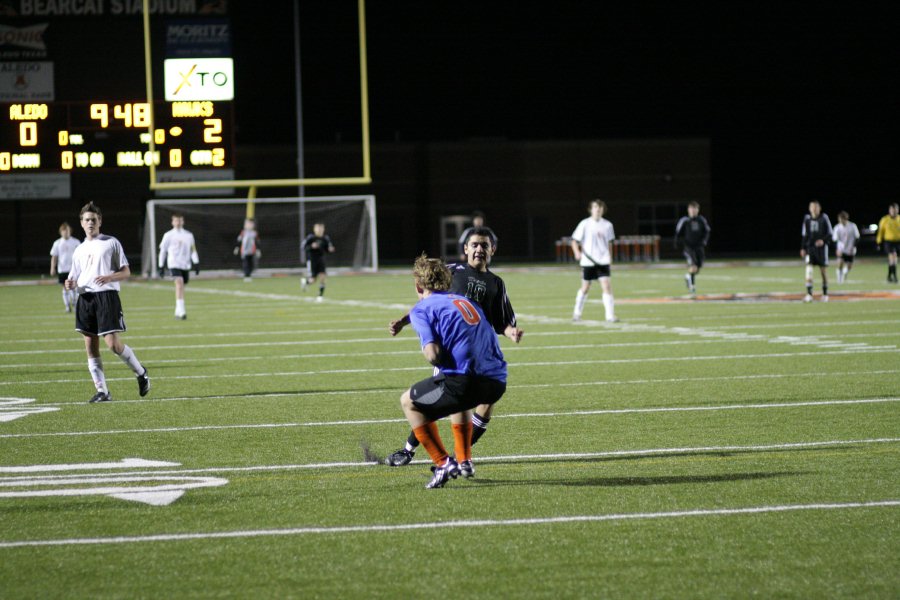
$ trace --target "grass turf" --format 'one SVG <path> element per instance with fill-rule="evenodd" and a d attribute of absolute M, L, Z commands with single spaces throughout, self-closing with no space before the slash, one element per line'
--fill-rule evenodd
<path fill-rule="evenodd" d="M 395 469 L 364 462 L 362 445 L 384 456 L 399 446 L 407 433 L 397 402 L 404 387 L 430 374 L 411 329 L 392 339 L 386 325 L 415 299 L 406 273 L 332 277 L 322 305 L 300 292 L 297 279 L 194 279 L 188 287 L 188 321 L 174 321 L 172 284 L 131 281 L 122 286 L 128 343 L 150 370 L 154 389 L 141 400 L 132 373 L 106 349 L 103 354 L 114 403 L 93 406 L 83 347 L 55 287 L 1 287 L 0 419 L 31 408 L 54 409 L 0 422 L 0 597 L 234 597 L 411 597 L 462 590 L 470 597 L 896 597 L 900 591 L 900 511 L 897 478 L 900 441 L 897 347 L 900 343 L 900 303 L 895 299 L 843 299 L 854 293 L 886 289 L 883 264 L 861 262 L 844 285 L 832 285 L 832 303 L 784 301 L 779 294 L 803 292 L 802 267 L 711 265 L 697 277 L 701 300 L 687 300 L 680 268 L 616 269 L 612 277 L 621 323 L 604 325 L 598 290 L 590 297 L 583 324 L 569 322 L 579 272 L 573 268 L 499 268 L 527 335 L 519 346 L 501 340 L 510 368 L 509 388 L 475 453 L 477 477 L 436 490 L 423 490 L 429 475 L 423 451 L 409 468 Z M 207 482 L 167 505 L 157 506 L 109 495 L 173 482 Z M 112 463 L 136 457 L 173 466 L 48 471 L 48 465 Z M 737 293 L 764 295 L 742 301 L 702 300 Z"/>

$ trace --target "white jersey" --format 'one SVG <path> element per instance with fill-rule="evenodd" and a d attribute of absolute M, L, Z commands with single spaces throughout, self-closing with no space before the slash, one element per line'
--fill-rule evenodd
<path fill-rule="evenodd" d="M 159 267 L 168 266 L 169 269 L 178 269 L 186 271 L 191 269 L 194 263 L 199 263 L 199 257 L 196 250 L 195 240 L 193 234 L 187 230 L 174 228 L 164 234 L 159 249 Z"/>
<path fill-rule="evenodd" d="M 67 273 L 71 270 L 72 264 L 72 258 L 76 248 L 80 245 L 80 241 L 72 236 L 67 239 L 61 237 L 55 241 L 51 248 L 50 255 L 57 257 L 57 264 L 56 268 L 58 273 Z"/>
<path fill-rule="evenodd" d="M 840 223 L 833 228 L 833 239 L 837 245 L 837 251 L 841 254 L 849 256 L 855 256 L 857 248 L 856 244 L 860 237 L 859 231 L 855 223 L 848 221 L 846 225 Z"/>
<path fill-rule="evenodd" d="M 120 291 L 120 285 L 118 281 L 106 283 L 102 285 L 95 282 L 97 277 L 110 275 L 129 265 L 121 244 L 116 238 L 106 235 L 101 235 L 91 240 L 86 240 L 77 247 L 74 253 L 72 267 L 67 278 L 76 282 L 77 287 L 85 292 Z"/>
<path fill-rule="evenodd" d="M 598 220 L 588 217 L 580 222 L 570 237 L 581 245 L 582 255 L 579 265 L 586 267 L 597 265 L 609 265 L 611 261 L 610 244 L 615 238 L 614 229 L 611 222 L 603 218 Z"/>

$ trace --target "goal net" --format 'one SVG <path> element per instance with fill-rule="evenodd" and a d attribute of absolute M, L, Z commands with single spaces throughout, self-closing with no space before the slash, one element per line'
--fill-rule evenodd
<path fill-rule="evenodd" d="M 306 269 L 306 261 L 301 242 L 312 232 L 314 223 L 323 222 L 336 250 L 327 256 L 328 268 L 373 271 L 378 269 L 375 196 L 347 196 L 247 199 L 155 199 L 147 202 L 143 236 L 142 273 L 150 277 L 158 277 L 158 250 L 163 234 L 171 228 L 171 217 L 176 212 L 185 217 L 185 228 L 194 234 L 202 270 L 241 270 L 240 258 L 233 253 L 247 213 L 247 202 L 253 202 L 261 254 L 257 267 L 261 272 Z"/>

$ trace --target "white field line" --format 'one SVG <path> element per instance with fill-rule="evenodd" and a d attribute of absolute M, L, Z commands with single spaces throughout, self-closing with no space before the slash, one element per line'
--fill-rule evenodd
<path fill-rule="evenodd" d="M 892 403 L 900 401 L 900 397 L 844 400 L 807 401 L 765 404 L 760 403 L 710 406 L 630 408 L 585 410 L 552 412 L 499 414 L 494 417 L 500 419 L 611 415 L 686 412 L 704 412 L 738 410 L 760 410 L 784 408 L 792 408 Z M 269 429 L 302 428 L 334 426 L 364 426 L 407 422 L 402 418 L 389 418 L 385 419 L 369 419 L 326 421 L 221 425 L 202 425 L 183 427 L 146 428 L 136 429 L 54 432 L 10 434 L 0 434 L 0 439 L 27 439 L 49 437 L 72 437 L 156 433 L 173 433 L 207 431 Z"/>
<path fill-rule="evenodd" d="M 560 516 L 511 519 L 480 519 L 398 524 L 354 525 L 329 527 L 303 527 L 291 528 L 167 534 L 45 540 L 0 541 L 0 549 L 29 547 L 89 545 L 129 544 L 199 540 L 274 537 L 320 534 L 346 534 L 396 532 L 483 527 L 518 527 L 536 525 L 580 523 L 721 516 L 754 515 L 785 512 L 884 508 L 900 506 L 900 500 L 889 499 L 878 501 L 755 506 L 748 507 L 682 510 L 678 511 Z"/>
<path fill-rule="evenodd" d="M 717 452 L 733 452 L 748 453 L 753 452 L 790 451 L 803 449 L 882 444 L 892 444 L 900 442 L 900 438 L 870 438 L 872 439 L 838 440 L 752 445 L 676 447 L 571 453 L 553 453 L 518 455 L 478 456 L 478 463 L 493 462 L 516 462 L 526 460 L 574 460 L 644 456 L 655 457 L 662 455 L 675 455 Z M 127 471 L 116 474 L 121 476 L 184 475 L 202 475 L 307 470 L 322 470 L 381 466 L 383 463 L 372 461 L 345 461 L 339 462 L 250 466 L 240 467 L 217 467 L 194 469 L 173 469 L 145 471 Z M 85 475 L 75 474 L 43 475 L 42 479 L 57 481 L 65 481 L 71 478 L 79 478 Z M 11 482 L 22 480 L 32 480 L 34 476 L 0 476 L 0 481 Z M 430 460 L 414 460 L 411 464 L 430 464 Z"/>
<path fill-rule="evenodd" d="M 752 342 L 759 341 L 748 336 L 725 339 L 696 339 L 643 342 L 600 343 L 590 344 L 523 345 L 508 345 L 503 348 L 504 355 L 509 355 L 524 352 L 551 350 L 572 350 L 693 345 Z M 360 352 L 334 352 L 330 353 L 245 355 L 239 357 L 239 361 L 267 360 L 265 361 L 282 360 L 336 358 L 372 357 L 372 351 Z M 153 359 L 152 364 L 181 364 L 188 362 L 193 365 L 201 363 L 234 362 L 236 357 L 202 357 L 163 359 Z M 4 369 L 42 369 L 74 366 L 71 361 L 57 363 L 24 363 L 0 365 Z M 867 337 L 887 337 L 900 339 L 900 332 L 883 332 L 870 334 L 842 334 L 841 338 Z M 401 350 L 399 351 L 378 351 L 379 356 L 421 355 L 419 350 Z M 840 343 L 839 347 L 858 348 L 868 346 L 867 343 Z M 530 334 L 529 338 L 541 335 L 559 336 L 554 332 Z M 68 351 L 81 353 L 82 348 Z M 140 351 L 151 350 L 153 348 L 142 347 Z M 794 343 L 788 345 L 800 345 Z"/>
<path fill-rule="evenodd" d="M 763 374 L 646 379 L 611 380 L 576 382 L 522 384 L 510 385 L 507 390 L 538 388 L 567 387 L 589 387 L 600 386 L 662 384 L 743 380 L 755 380 L 818 377 L 840 377 L 860 375 L 883 375 L 900 373 L 900 370 L 874 370 L 870 371 L 849 371 L 805 372 L 782 374 Z M 343 396 L 377 394 L 396 394 L 400 388 L 395 387 L 358 390 L 275 392 L 254 394 L 251 399 L 294 397 L 309 396 L 313 397 L 338 395 Z M 219 400 L 235 400 L 235 395 L 209 395 L 207 396 L 187 396 L 160 398 L 150 398 L 130 400 L 116 400 L 116 404 L 135 404 Z M 91 408 L 87 403 L 59 402 L 42 404 L 41 407 Z M 107 381 L 117 381 L 108 377 Z"/>
<path fill-rule="evenodd" d="M 509 385 L 508 390 L 537 388 L 609 386 L 616 385 L 637 385 L 743 380 L 754 380 L 817 377 L 840 377 L 860 375 L 883 375 L 900 373 L 900 370 L 895 370 L 804 372 L 781 374 L 763 374 L 669 378 L 614 380 L 524 384 Z M 343 396 L 377 394 L 397 394 L 400 387 L 388 387 L 359 390 L 275 392 L 254 394 L 251 399 L 311 396 Z M 235 399 L 235 395 L 209 395 L 207 396 L 187 396 L 160 398 L 149 398 L 130 400 L 116 400 L 116 404 L 139 404 L 169 402 L 204 401 L 210 400 Z M 58 402 L 41 404 L 44 407 L 91 408 L 89 404 L 82 402 Z M 108 378 L 107 382 L 120 380 Z"/>
<path fill-rule="evenodd" d="M 765 341 L 806 345 L 839 344 L 838 335 L 816 336 L 779 336 L 773 337 L 763 334 L 733 333 L 702 328 L 676 327 L 634 323 L 624 323 L 610 324 L 598 321 L 584 320 L 579 323 L 579 327 L 597 327 L 604 333 L 652 333 L 734 341 Z M 258 347 L 261 343 L 268 347 L 288 346 L 402 342 L 411 338 L 401 337 L 390 337 L 384 328 L 385 335 L 372 338 L 299 340 L 225 343 L 219 344 L 188 344 L 157 346 L 141 346 L 143 351 L 160 350 L 187 350 L 223 348 Z M 215 334 L 193 333 L 189 334 L 136 336 L 136 339 L 153 339 L 231 337 L 242 339 L 255 336 L 271 336 L 272 332 L 225 332 Z M 64 349 L 18 350 L 0 352 L 0 356 L 6 356 L 80 352 L 82 348 L 74 347 Z M 377 331 L 381 328 L 361 328 L 321 330 L 298 330 L 282 333 L 290 335 L 318 335 L 323 333 L 344 332 Z M 719 327 L 720 330 L 747 329 L 751 328 L 808 326 L 807 322 L 795 324 L 766 324 L 727 326 Z M 530 315 L 532 322 L 572 325 L 568 319 Z M 532 332 L 531 337 L 544 336 L 583 335 L 583 331 L 571 331 Z M 68 337 L 39 340 L 18 341 L 14 340 L 7 343 L 64 343 L 75 338 Z M 884 324 L 884 320 L 834 323 L 834 325 L 875 324 L 880 326 Z M 822 328 L 829 323 L 816 323 Z"/>
<path fill-rule="evenodd" d="M 597 343 L 591 344 L 521 345 L 510 345 L 503 348 L 504 355 L 509 355 L 524 352 L 551 350 L 572 350 L 693 345 L 752 342 L 760 341 L 749 336 L 724 339 L 695 339 L 646 342 Z M 246 355 L 238 357 L 241 362 L 259 360 L 271 361 L 276 360 L 371 357 L 372 351 L 338 352 L 329 353 Z M 193 365 L 201 363 L 234 362 L 236 357 L 203 357 L 163 359 L 153 359 L 152 364 L 183 364 L 187 362 Z M 4 369 L 39 369 L 73 367 L 73 363 L 68 361 L 60 363 L 24 363 L 0 365 Z M 841 338 L 870 337 L 887 337 L 900 339 L 900 331 L 866 334 L 841 334 Z M 420 356 L 420 350 L 401 350 L 399 351 L 379 351 L 378 356 Z M 859 348 L 869 346 L 864 343 L 842 343 L 829 341 L 828 344 L 837 343 L 838 347 Z M 528 337 L 569 335 L 571 333 L 543 332 L 530 334 Z M 141 351 L 152 350 L 152 347 L 142 347 Z M 83 349 L 69 350 L 80 353 Z M 580 335 L 584 332 L 570 332 Z M 792 342 L 788 345 L 800 345 Z"/>
<path fill-rule="evenodd" d="M 896 346 L 883 346 L 851 347 L 845 349 L 787 353 L 772 353 L 733 355 L 682 356 L 676 357 L 647 357 L 627 359 L 609 359 L 554 361 L 515 362 L 508 365 L 509 369 L 542 366 L 558 366 L 648 363 L 705 361 L 726 359 L 767 359 L 812 356 L 862 354 L 893 353 L 897 351 Z M 258 373 L 240 373 L 168 376 L 165 380 L 190 380 L 250 378 L 302 377 L 340 374 L 338 375 L 396 372 L 422 371 L 424 366 L 363 369 L 335 369 L 300 371 L 282 371 Z M 67 379 L 19 381 L 2 381 L 0 385 L 37 385 L 81 382 L 84 378 L 66 378 Z M 107 381 L 124 381 L 132 378 L 107 378 Z"/>

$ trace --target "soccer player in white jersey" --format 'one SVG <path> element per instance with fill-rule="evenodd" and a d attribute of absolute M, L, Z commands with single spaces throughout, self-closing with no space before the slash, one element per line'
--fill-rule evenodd
<path fill-rule="evenodd" d="M 66 313 L 71 311 L 75 304 L 77 296 L 75 290 L 66 289 L 64 285 L 72 265 L 72 256 L 75 250 L 80 244 L 79 240 L 71 236 L 72 231 L 70 225 L 64 221 L 59 228 L 60 238 L 53 243 L 50 253 L 51 258 L 50 275 L 58 277 L 58 281 L 62 286 L 62 296 Z"/>
<path fill-rule="evenodd" d="M 75 312 L 76 330 L 83 335 L 88 359 L 88 367 L 97 392 L 91 399 L 91 403 L 108 401 L 112 399 L 107 384 L 100 354 L 99 337 L 103 336 L 105 344 L 136 374 L 140 396 L 145 396 L 150 391 L 150 381 L 147 370 L 139 361 L 130 347 L 123 342 L 119 334 L 126 330 L 122 309 L 119 297 L 120 282 L 130 277 L 130 268 L 122 246 L 116 238 L 100 233 L 102 215 L 99 207 L 90 202 L 80 210 L 80 221 L 85 233 L 85 240 L 74 252 L 71 270 L 65 282 L 66 289 L 72 290 L 77 289 L 79 294 Z"/>
<path fill-rule="evenodd" d="M 165 277 L 165 269 L 168 268 L 174 280 L 176 297 L 175 318 L 182 320 L 187 319 L 184 296 L 185 286 L 189 281 L 190 270 L 193 269 L 199 276 L 199 259 L 193 234 L 184 228 L 184 216 L 178 212 L 172 215 L 172 229 L 165 233 L 161 241 L 159 249 L 159 273 L 161 277 Z"/>
<path fill-rule="evenodd" d="M 856 244 L 860 238 L 860 234 L 857 225 L 849 220 L 849 214 L 845 211 L 838 213 L 838 219 L 839 223 L 833 228 L 833 239 L 836 243 L 836 255 L 838 259 L 838 264 L 836 273 L 838 283 L 843 283 L 846 279 L 847 275 L 852 268 L 857 249 Z"/>
<path fill-rule="evenodd" d="M 591 201 L 589 206 L 590 216 L 579 223 L 572 235 L 571 247 L 575 258 L 582 268 L 582 284 L 577 293 L 573 315 L 573 321 L 580 321 L 592 282 L 599 279 L 602 290 L 602 299 L 605 311 L 606 322 L 618 322 L 614 309 L 614 300 L 610 280 L 610 272 L 611 258 L 610 245 L 615 238 L 614 229 L 611 222 L 603 218 L 607 208 L 604 201 L 596 199 Z"/>

